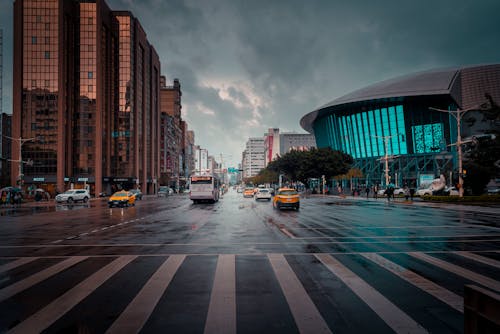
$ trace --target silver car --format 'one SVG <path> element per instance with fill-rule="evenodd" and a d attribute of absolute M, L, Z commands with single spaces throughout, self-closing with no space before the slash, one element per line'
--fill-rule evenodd
<path fill-rule="evenodd" d="M 90 199 L 90 195 L 88 191 L 84 189 L 73 189 L 57 195 L 55 199 L 57 203 L 65 202 L 70 203 L 81 201 L 85 203 Z"/>

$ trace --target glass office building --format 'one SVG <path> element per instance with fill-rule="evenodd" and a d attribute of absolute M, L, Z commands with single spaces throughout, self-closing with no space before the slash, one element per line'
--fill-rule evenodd
<path fill-rule="evenodd" d="M 15 0 L 14 5 L 14 58 L 12 135 L 16 138 L 30 139 L 23 142 L 21 158 L 17 144 L 13 144 L 13 160 L 31 161 L 22 165 L 22 174 L 18 168 L 18 163 L 14 163 L 11 173 L 11 184 L 21 184 L 27 189 L 43 188 L 53 194 L 71 187 L 86 188 L 96 195 L 103 191 L 109 193 L 118 187 L 130 188 L 141 187 L 144 193 L 154 193 L 159 173 L 158 149 L 160 60 L 154 48 L 149 42 L 145 32 L 129 11 L 113 12 L 103 0 Z"/>
<path fill-rule="evenodd" d="M 301 126 L 316 137 L 317 147 L 329 147 L 350 154 L 355 160 L 355 167 L 361 169 L 363 176 L 359 181 L 363 184 L 385 184 L 384 162 L 386 158 L 390 161 L 389 165 L 391 181 L 399 185 L 412 183 L 418 185 L 423 174 L 432 177 L 455 172 L 456 166 L 456 152 L 452 144 L 456 141 L 457 122 L 447 113 L 431 110 L 430 107 L 448 110 L 469 108 L 486 103 L 485 94 L 491 95 L 494 101 L 500 101 L 500 64 L 441 69 L 412 74 L 378 83 L 351 93 L 337 99 L 304 116 L 301 120 Z M 462 125 L 462 137 L 491 133 L 499 130 L 497 122 L 485 118 L 481 111 L 470 111 Z"/>

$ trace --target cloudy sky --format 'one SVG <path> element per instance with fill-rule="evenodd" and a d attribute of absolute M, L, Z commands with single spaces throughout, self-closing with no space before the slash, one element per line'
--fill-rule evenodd
<path fill-rule="evenodd" d="M 393 1 L 349 0 L 144 0 L 106 0 L 113 10 L 131 10 L 140 21 L 161 59 L 163 73 L 169 82 L 178 77 L 182 87 L 183 117 L 195 132 L 196 142 L 214 155 L 222 154 L 227 165 L 234 166 L 241 160 L 241 155 L 248 137 L 260 137 L 269 127 L 278 127 L 283 131 L 304 132 L 299 125 L 300 118 L 307 113 L 332 100 L 354 90 L 379 81 L 408 73 L 440 67 L 500 62 L 500 0 L 405 0 Z M 8 0 L 0 0 L 0 26 L 4 31 L 4 111 L 11 112 L 12 17 L 12 3 Z"/>

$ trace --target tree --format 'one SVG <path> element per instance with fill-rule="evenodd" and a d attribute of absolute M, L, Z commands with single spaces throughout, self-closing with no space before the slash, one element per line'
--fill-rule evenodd
<path fill-rule="evenodd" d="M 271 170 L 278 174 L 284 174 L 290 179 L 294 181 L 300 181 L 306 185 L 309 178 L 318 178 L 324 175 L 326 179 L 330 179 L 335 176 L 341 174 L 345 174 L 349 169 L 353 162 L 352 157 L 340 151 L 335 151 L 328 147 L 318 149 L 314 148 L 308 151 L 299 151 L 293 150 L 280 157 L 273 161 L 268 165 L 267 169 Z"/>
<path fill-rule="evenodd" d="M 500 176 L 500 136 L 496 135 L 494 139 L 480 139 L 473 142 L 469 151 L 465 155 L 465 159 L 464 168 L 466 171 L 464 182 L 464 188 L 471 190 L 473 194 L 482 194 L 490 179 Z"/>

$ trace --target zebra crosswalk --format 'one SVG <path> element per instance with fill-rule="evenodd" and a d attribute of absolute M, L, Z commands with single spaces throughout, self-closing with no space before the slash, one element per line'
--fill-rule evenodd
<path fill-rule="evenodd" d="M 90 256 L 5 258 L 0 260 L 0 332 L 15 333 L 63 332 L 104 332 L 108 333 L 175 332 L 234 333 L 238 332 L 303 333 L 334 333 L 375 332 L 418 333 L 434 332 L 450 333 L 463 331 L 463 285 L 474 283 L 496 293 L 500 292 L 500 252 L 448 252 L 366 253 L 240 254 L 194 255 L 187 254 L 153 255 Z"/>

